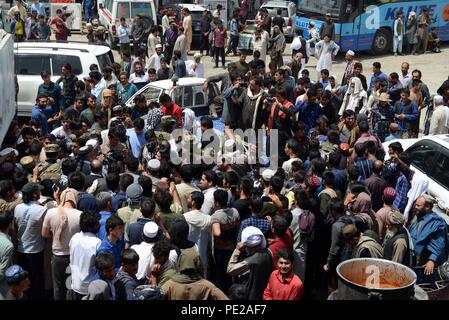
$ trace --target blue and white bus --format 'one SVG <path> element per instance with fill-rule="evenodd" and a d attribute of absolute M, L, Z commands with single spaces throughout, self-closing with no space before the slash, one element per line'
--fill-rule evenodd
<path fill-rule="evenodd" d="M 305 39 L 309 37 L 308 26 L 310 21 L 314 21 L 317 30 L 319 30 L 327 13 L 331 13 L 335 26 L 335 40 L 340 46 L 342 51 L 365 51 L 369 50 L 376 54 L 382 54 L 392 51 L 392 33 L 394 22 L 399 11 L 404 12 L 404 18 L 407 19 L 410 12 L 414 11 L 418 17 L 422 12 L 422 8 L 427 8 L 432 21 L 431 27 L 435 27 L 439 38 L 443 41 L 449 40 L 449 0 L 441 0 L 402 1 L 392 0 L 298 0 L 298 6 L 295 28 L 303 30 Z"/>

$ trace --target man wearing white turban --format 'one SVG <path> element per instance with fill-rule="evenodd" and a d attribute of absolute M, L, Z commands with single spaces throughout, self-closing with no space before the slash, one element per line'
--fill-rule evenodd
<path fill-rule="evenodd" d="M 253 226 L 250 226 L 243 229 L 241 237 L 242 242 L 238 243 L 229 261 L 227 268 L 227 273 L 232 276 L 235 276 L 243 274 L 249 271 L 249 279 L 247 284 L 248 300 L 262 300 L 264 290 L 273 269 L 273 259 L 271 253 L 266 247 L 266 240 L 261 230 Z M 241 254 L 245 249 L 249 256 L 242 261 L 238 261 Z"/>

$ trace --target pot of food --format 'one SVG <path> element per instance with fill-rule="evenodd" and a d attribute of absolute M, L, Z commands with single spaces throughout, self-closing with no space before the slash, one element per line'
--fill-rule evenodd
<path fill-rule="evenodd" d="M 345 261 L 339 264 L 336 269 L 338 280 L 338 299 L 343 300 L 411 300 L 414 296 L 414 287 L 417 277 L 413 270 L 401 264 L 387 260 L 371 258 L 358 258 Z"/>

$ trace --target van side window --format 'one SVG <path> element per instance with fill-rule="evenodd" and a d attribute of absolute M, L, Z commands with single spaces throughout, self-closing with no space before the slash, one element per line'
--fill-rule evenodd
<path fill-rule="evenodd" d="M 19 55 L 15 57 L 17 59 L 15 64 L 16 74 L 23 75 L 39 75 L 44 70 L 51 72 L 50 64 L 50 60 L 49 56 L 35 55 Z"/>
<path fill-rule="evenodd" d="M 57 75 L 58 76 L 62 75 L 62 66 L 68 63 L 72 66 L 72 73 L 75 75 L 81 75 L 83 72 L 81 63 L 80 58 L 76 56 L 56 55 L 52 55 L 51 57 L 53 69 L 53 75 Z"/>
<path fill-rule="evenodd" d="M 104 6 L 111 14 L 112 12 L 112 7 L 113 1 L 111 0 L 106 0 Z"/>

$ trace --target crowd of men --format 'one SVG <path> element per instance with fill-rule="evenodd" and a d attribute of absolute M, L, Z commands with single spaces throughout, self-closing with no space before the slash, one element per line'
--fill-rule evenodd
<path fill-rule="evenodd" d="M 433 210 L 435 200 L 426 194 L 430 178 L 410 168 L 410 159 L 399 141 L 393 141 L 385 151 L 382 142 L 426 134 L 449 133 L 449 78 L 433 96 L 422 79 L 422 73 L 405 62 L 395 72 L 383 73 L 380 61 L 372 64 L 372 74 L 363 73 L 363 66 L 352 51 L 346 53 L 347 65 L 342 80 L 330 74 L 333 59 L 339 50 L 330 28 L 324 28 L 315 48 L 318 81 L 311 80 L 307 67 L 306 41 L 298 35 L 289 65 L 282 63 L 284 46 L 279 28 L 260 22 L 259 31 L 274 34 L 274 52 L 268 65 L 257 49 L 248 64 L 244 53 L 220 75 L 207 78 L 202 90 L 210 90 L 214 83 L 221 83 L 221 92 L 210 101 L 210 116 L 202 116 L 198 122 L 192 110 L 176 103 L 167 93 L 150 102 L 142 95 L 137 96 L 132 107 L 123 106 L 144 83 L 170 78 L 173 71 L 179 76 L 195 76 L 200 68 L 201 53 L 185 66 L 190 47 L 188 31 L 163 19 L 164 41 L 159 42 L 159 28 L 154 28 L 148 38 L 146 50 L 119 28 L 123 62 L 101 70 L 93 64 L 88 79 L 77 79 L 68 63 L 62 67 L 62 76 L 55 84 L 44 69 L 30 121 L 24 125 L 13 121 L 4 139 L 0 155 L 0 299 L 100 300 L 191 299 L 277 300 L 326 299 L 337 287 L 336 268 L 341 261 L 360 257 L 383 258 L 411 267 L 417 274 L 419 283 L 436 284 L 438 267 L 448 260 L 449 244 L 447 223 Z M 269 140 L 277 131 L 277 164 L 268 151 L 254 163 L 239 149 L 246 142 L 233 133 L 232 129 L 255 129 Z M 216 161 L 195 163 L 183 153 L 186 145 L 197 145 L 200 154 L 212 156 Z M 217 22 L 214 50 L 217 65 L 227 39 L 216 40 L 223 31 L 219 16 Z M 223 121 L 225 132 L 213 128 L 215 117 Z M 424 127 L 420 125 L 419 117 L 423 108 L 428 110 Z M 173 135 L 175 129 L 184 129 L 181 139 Z M 220 141 L 219 150 L 209 148 L 213 141 Z M 258 143 L 257 147 L 270 150 L 270 146 Z M 131 60 L 130 42 L 136 53 Z"/>

